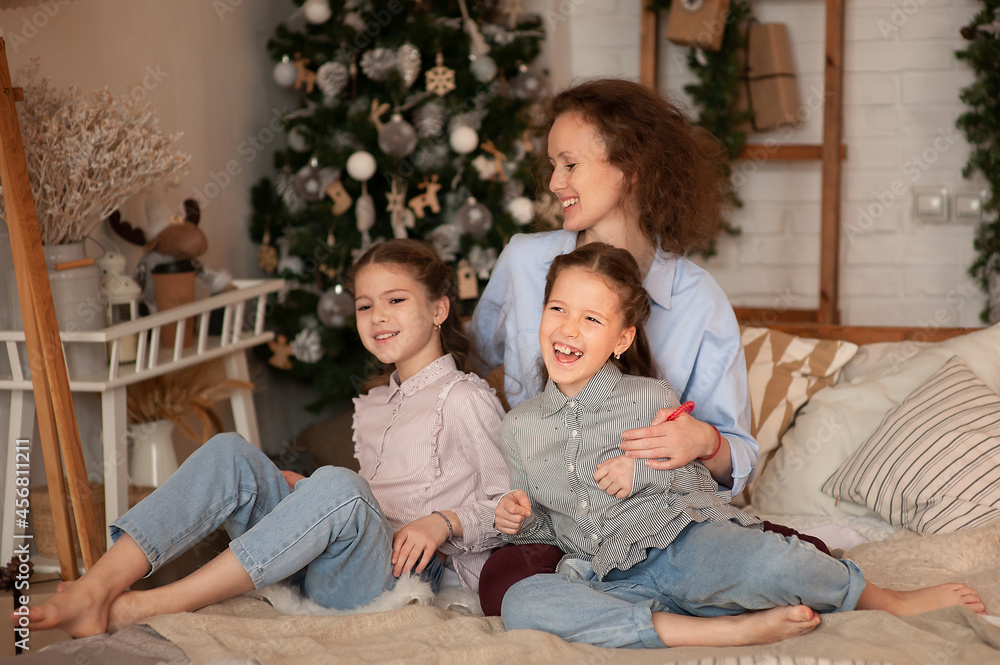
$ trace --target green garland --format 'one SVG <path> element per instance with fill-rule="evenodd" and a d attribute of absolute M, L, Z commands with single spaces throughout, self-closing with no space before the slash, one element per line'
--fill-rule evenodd
<path fill-rule="evenodd" d="M 962 175 L 968 179 L 977 172 L 981 173 L 989 183 L 989 192 L 982 208 L 987 218 L 979 225 L 974 242 L 978 255 L 968 272 L 978 280 L 983 290 L 987 292 L 991 275 L 1000 274 L 1000 178 L 1000 0 L 983 0 L 983 9 L 974 16 L 971 24 L 962 30 L 962 35 L 971 42 L 965 49 L 956 51 L 956 57 L 970 65 L 976 76 L 976 80 L 960 92 L 960 98 L 970 109 L 957 118 L 956 125 L 964 134 L 970 146 L 970 154 Z M 992 320 L 1000 313 L 992 312 L 988 301 L 980 317 L 985 323 Z"/>

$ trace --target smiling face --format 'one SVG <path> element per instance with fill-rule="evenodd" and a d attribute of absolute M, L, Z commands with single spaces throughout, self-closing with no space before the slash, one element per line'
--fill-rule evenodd
<path fill-rule="evenodd" d="M 564 217 L 563 228 L 570 231 L 581 232 L 585 235 L 585 242 L 602 241 L 615 244 L 614 239 L 629 231 L 636 225 L 626 214 L 622 201 L 624 176 L 621 170 L 608 161 L 604 143 L 596 128 L 577 112 L 568 112 L 559 116 L 552 125 L 548 137 L 548 156 L 553 169 L 548 188 L 560 199 Z"/>
<path fill-rule="evenodd" d="M 447 318 L 449 303 L 447 296 L 435 301 L 430 301 L 420 283 L 413 279 L 404 267 L 394 264 L 374 263 L 366 266 L 357 273 L 354 281 L 357 329 L 364 346 L 382 362 L 395 365 L 400 383 L 411 377 L 443 354 L 439 330 L 435 328 Z"/>
<path fill-rule="evenodd" d="M 550 377 L 567 397 L 576 396 L 614 353 L 622 353 L 629 347 L 636 333 L 635 327 L 624 327 L 619 309 L 619 297 L 600 276 L 588 270 L 574 267 L 563 269 L 556 277 L 542 315 L 539 338 L 543 360 Z"/>

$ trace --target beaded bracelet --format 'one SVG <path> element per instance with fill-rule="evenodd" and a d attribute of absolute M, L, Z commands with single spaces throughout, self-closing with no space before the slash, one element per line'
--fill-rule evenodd
<path fill-rule="evenodd" d="M 715 450 L 711 455 L 704 457 L 699 457 L 698 460 L 703 461 L 707 461 L 712 459 L 718 454 L 721 449 L 722 445 L 722 440 L 721 433 L 715 425 L 711 425 L 717 433 L 718 438 L 718 442 L 717 446 Z"/>
<path fill-rule="evenodd" d="M 447 526 L 449 530 L 449 539 L 453 538 L 454 534 L 452 524 L 448 518 L 440 511 L 434 510 L 436 511 L 432 511 L 432 514 L 436 514 L 440 516 L 445 521 Z"/>

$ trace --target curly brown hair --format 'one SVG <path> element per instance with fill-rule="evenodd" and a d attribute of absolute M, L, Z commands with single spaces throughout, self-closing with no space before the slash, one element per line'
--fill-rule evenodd
<path fill-rule="evenodd" d="M 680 253 L 709 246 L 720 228 L 730 188 L 728 162 L 724 146 L 707 131 L 690 123 L 679 108 L 656 92 L 640 84 L 620 79 L 601 79 L 583 83 L 565 90 L 551 98 L 546 105 L 542 128 L 546 137 L 557 117 L 575 111 L 596 128 L 604 143 L 609 162 L 624 173 L 623 201 L 632 201 L 642 230 L 652 242 L 666 250 Z M 541 171 L 540 191 L 546 191 L 551 168 L 547 162 Z"/>
<path fill-rule="evenodd" d="M 434 302 L 445 296 L 449 298 L 450 306 L 446 320 L 441 324 L 440 334 L 442 351 L 453 356 L 459 369 L 467 372 L 471 371 L 471 342 L 462 324 L 460 312 L 452 269 L 435 252 L 429 245 L 418 240 L 407 238 L 403 239 L 392 239 L 376 244 L 360 257 L 351 270 L 347 283 L 348 290 L 354 294 L 355 278 L 361 269 L 372 264 L 391 264 L 404 269 L 418 283 L 422 286 L 429 301 Z M 361 392 L 366 393 L 373 387 L 388 384 L 393 368 L 384 366 L 382 373 L 368 380 L 362 385 Z"/>

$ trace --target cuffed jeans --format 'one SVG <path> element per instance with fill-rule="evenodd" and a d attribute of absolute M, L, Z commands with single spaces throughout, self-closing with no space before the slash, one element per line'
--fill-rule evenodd
<path fill-rule="evenodd" d="M 739 614 L 748 611 L 803 604 L 821 612 L 853 610 L 865 586 L 863 574 L 853 561 L 834 559 L 799 539 L 751 529 L 729 522 L 690 523 L 666 550 L 650 549 L 645 560 L 625 571 L 615 569 L 599 581 L 590 568 L 589 561 L 577 560 L 588 572 L 581 575 L 574 572 L 536 575 L 514 584 L 503 598 L 501 615 L 507 629 L 530 628 L 552 633 L 564 639 L 606 647 L 666 647 L 653 628 L 652 613 L 659 612 L 705 617 Z"/>
<path fill-rule="evenodd" d="M 393 532 L 367 482 L 351 470 L 325 465 L 291 489 L 279 469 L 259 450 L 235 433 L 217 435 L 198 449 L 165 483 L 110 526 L 113 540 L 127 532 L 146 554 L 154 571 L 186 551 L 223 525 L 232 539 L 229 547 L 258 588 L 289 578 L 299 583 L 305 595 L 326 608 L 349 609 L 366 604 L 395 585 L 391 563 Z"/>

